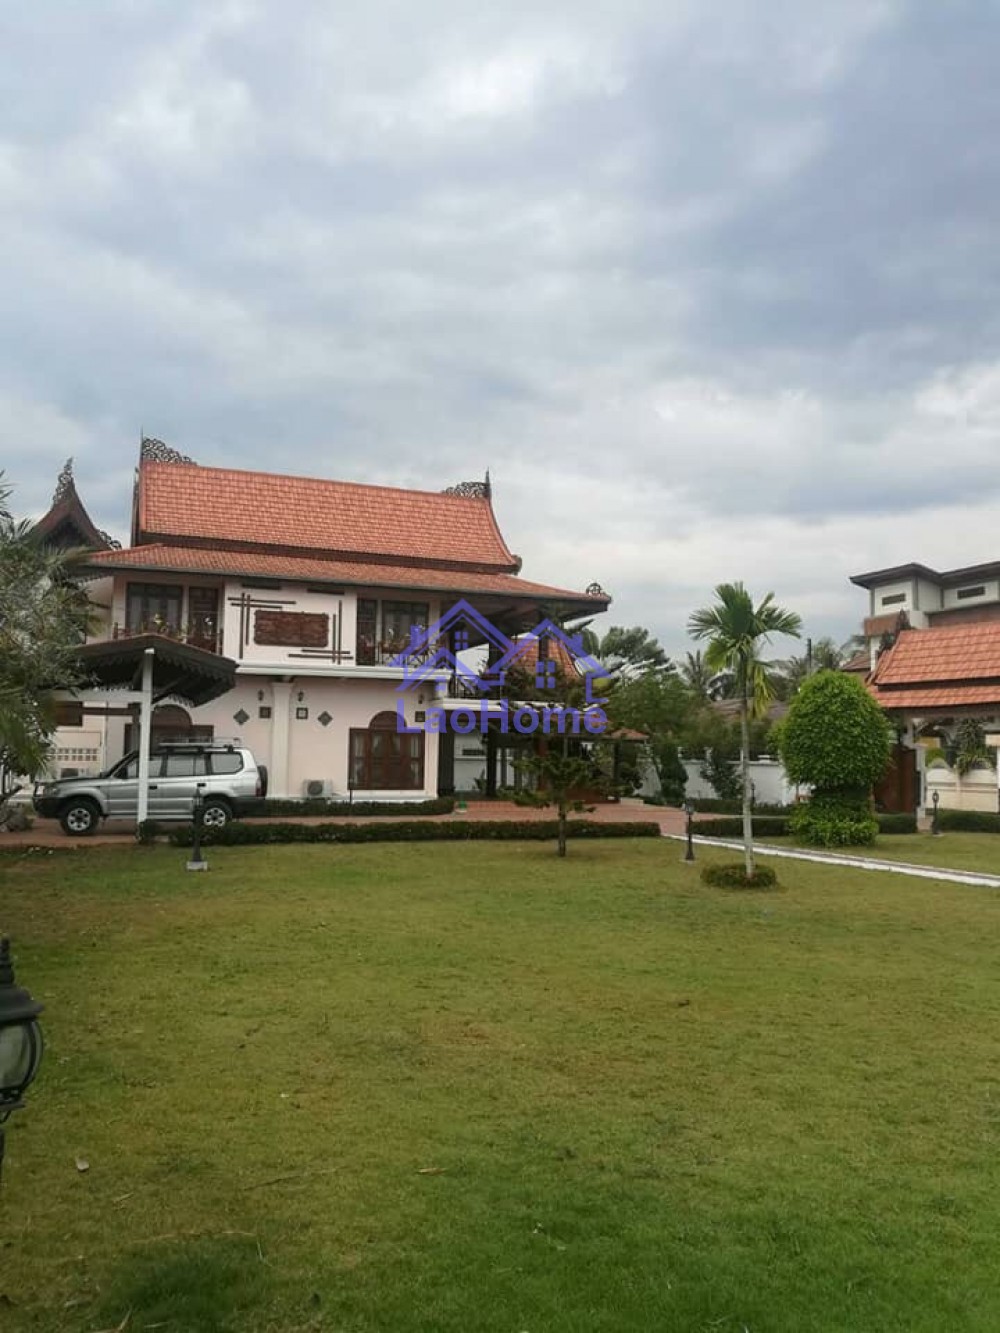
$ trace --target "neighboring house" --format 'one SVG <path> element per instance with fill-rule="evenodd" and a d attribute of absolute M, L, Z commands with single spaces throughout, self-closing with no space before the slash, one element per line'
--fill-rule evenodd
<path fill-rule="evenodd" d="M 153 714 L 153 739 L 239 736 L 268 770 L 270 794 L 420 799 L 453 790 L 454 737 L 398 733 L 396 709 L 401 700 L 408 723 L 417 725 L 427 704 L 451 690 L 450 653 L 484 644 L 483 616 L 510 641 L 554 610 L 560 615 L 587 615 L 605 610 L 611 599 L 595 585 L 584 593 L 527 581 L 496 524 L 489 482 L 463 483 L 444 492 L 427 492 L 197 465 L 156 441 L 144 440 L 134 484 L 131 545 L 117 550 L 94 528 L 74 491 L 36 525 L 47 533 L 73 518 L 73 542 L 93 548 L 77 567 L 98 609 L 94 640 L 124 640 L 148 633 L 179 641 L 236 661 L 236 686 L 211 704 L 186 710 L 168 699 Z M 408 670 L 398 655 L 460 598 L 475 612 L 447 630 L 405 696 L 397 691 Z M 113 762 L 136 741 L 135 723 L 129 716 L 97 716 L 84 709 L 87 750 L 100 749 L 98 767 Z M 56 743 L 65 752 L 73 751 L 74 728 L 62 727 Z"/>
<path fill-rule="evenodd" d="M 917 563 L 854 576 L 851 581 L 869 592 L 869 614 L 864 623 L 870 669 L 866 675 L 867 687 L 897 725 L 900 735 L 890 772 L 881 789 L 887 808 L 907 809 L 928 804 L 931 791 L 937 788 L 944 804 L 997 809 L 996 776 L 966 784 L 964 797 L 958 781 L 954 791 L 946 791 L 942 773 L 933 781 L 925 763 L 927 749 L 950 742 L 962 718 L 975 718 L 988 733 L 1000 733 L 1000 566 L 999 562 L 939 572 Z M 985 785 L 990 793 L 971 795 L 972 787 Z"/>
<path fill-rule="evenodd" d="M 938 629 L 958 625 L 1000 620 L 1000 561 L 939 572 L 917 562 L 852 576 L 851 583 L 868 590 L 869 608 L 862 631 L 868 642 L 871 669 L 887 636 L 891 638 L 904 629 Z"/>

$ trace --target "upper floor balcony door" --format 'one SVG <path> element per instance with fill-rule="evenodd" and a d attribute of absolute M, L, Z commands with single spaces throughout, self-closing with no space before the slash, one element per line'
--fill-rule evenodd
<path fill-rule="evenodd" d="M 429 603 L 423 602 L 368 598 L 360 597 L 357 603 L 357 627 L 356 660 L 359 665 L 387 665 L 408 647 L 414 635 L 425 633 L 429 623 Z"/>
<path fill-rule="evenodd" d="M 128 583 L 126 595 L 126 616 L 124 628 L 115 624 L 114 637 L 156 633 L 165 635 L 213 652 L 221 651 L 221 628 L 219 618 L 219 592 L 217 588 L 193 585 L 187 588 L 182 585 L 142 583 Z"/>

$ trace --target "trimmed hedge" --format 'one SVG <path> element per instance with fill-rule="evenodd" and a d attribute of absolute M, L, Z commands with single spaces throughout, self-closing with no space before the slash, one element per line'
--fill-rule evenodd
<path fill-rule="evenodd" d="M 352 802 L 319 798 L 309 798 L 301 800 L 274 798 L 251 799 L 242 803 L 240 813 L 242 818 L 304 817 L 327 816 L 368 817 L 400 817 L 401 813 L 407 818 L 430 815 L 451 814 L 455 808 L 455 799 L 451 797 L 440 797 L 417 802 L 358 801 Z"/>
<path fill-rule="evenodd" d="M 888 814 L 882 813 L 875 816 L 879 826 L 879 832 L 886 834 L 916 834 L 918 830 L 916 814 L 898 813 Z"/>
<path fill-rule="evenodd" d="M 993 833 L 1000 833 L 1000 814 L 980 811 L 967 811 L 940 809 L 938 813 L 938 821 L 940 830 Z"/>
<path fill-rule="evenodd" d="M 752 877 L 747 877 L 745 867 L 742 863 L 727 863 L 719 865 L 707 865 L 702 868 L 700 875 L 702 882 L 712 887 L 738 889 L 758 889 L 774 887 L 777 883 L 776 872 L 768 866 L 756 865 Z"/>
<path fill-rule="evenodd" d="M 697 798 L 692 801 L 695 810 L 699 812 L 725 814 L 742 814 L 742 801 L 717 798 Z M 753 806 L 753 815 L 788 815 L 795 807 L 793 806 L 769 803 L 755 802 Z"/>
<path fill-rule="evenodd" d="M 232 822 L 220 828 L 204 830 L 202 845 L 258 845 L 302 843 L 354 843 L 400 841 L 498 840 L 554 841 L 558 833 L 558 820 L 458 821 L 443 822 L 403 821 L 374 824 L 338 823 L 324 824 L 273 823 L 263 824 Z M 660 837 L 659 825 L 651 822 L 636 821 L 608 823 L 571 819 L 567 825 L 567 837 L 575 838 Z M 168 839 L 173 846 L 186 847 L 192 845 L 193 833 L 191 824 L 172 829 Z"/>
<path fill-rule="evenodd" d="M 695 821 L 692 825 L 692 832 L 697 836 L 725 838 L 742 838 L 743 834 L 742 818 L 732 817 L 722 817 L 713 819 Z M 787 817 L 770 815 L 756 816 L 751 820 L 754 837 L 783 837 L 789 835 L 789 821 Z"/>

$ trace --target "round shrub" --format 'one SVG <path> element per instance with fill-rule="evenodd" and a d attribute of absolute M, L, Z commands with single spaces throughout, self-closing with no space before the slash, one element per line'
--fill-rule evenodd
<path fill-rule="evenodd" d="M 882 775 L 888 764 L 893 740 L 892 731 L 882 710 L 860 681 L 848 673 L 828 670 L 821 671 L 805 680 L 793 700 L 779 731 L 779 750 L 787 775 L 792 782 L 809 784 L 818 790 L 839 789 L 859 789 L 867 791 Z"/>
<path fill-rule="evenodd" d="M 879 825 L 866 792 L 816 792 L 809 801 L 796 808 L 789 820 L 789 828 L 792 835 L 811 845 L 826 847 L 871 845 L 878 835 Z"/>
<path fill-rule="evenodd" d="M 744 863 L 725 863 L 721 864 L 703 866 L 700 873 L 701 881 L 710 887 L 740 889 L 764 889 L 774 887 L 777 882 L 777 876 L 772 868 L 756 864 L 754 875 L 748 879 Z"/>

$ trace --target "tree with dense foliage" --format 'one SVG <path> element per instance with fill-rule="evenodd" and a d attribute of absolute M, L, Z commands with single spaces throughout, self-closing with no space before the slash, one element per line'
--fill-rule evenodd
<path fill-rule="evenodd" d="M 858 679 L 849 673 L 830 670 L 815 674 L 802 683 L 778 732 L 779 750 L 789 780 L 813 787 L 812 797 L 795 812 L 793 830 L 807 841 L 823 845 L 865 844 L 873 841 L 879 828 L 872 812 L 871 789 L 887 768 L 894 736 L 884 712 Z"/>
<path fill-rule="evenodd" d="M 603 665 L 611 677 L 630 678 L 653 670 L 672 671 L 673 667 L 664 649 L 648 630 L 639 626 L 628 627 L 612 626 L 601 636 L 586 625 L 575 631 L 580 634 L 584 650 Z"/>
<path fill-rule="evenodd" d="M 744 859 L 747 879 L 752 879 L 754 872 L 750 775 L 750 718 L 763 716 L 773 697 L 772 671 L 760 656 L 761 649 L 775 635 L 800 636 L 801 620 L 797 614 L 775 605 L 771 592 L 756 606 L 741 582 L 719 585 L 715 590 L 716 604 L 694 611 L 689 620 L 688 632 L 695 640 L 706 640 L 705 662 L 713 673 L 730 672 L 734 678 L 740 718 Z"/>
<path fill-rule="evenodd" d="M 55 724 L 52 687 L 73 685 L 78 677 L 77 652 L 85 633 L 89 611 L 86 597 L 67 577 L 67 565 L 72 553 L 47 550 L 32 534 L 29 524 L 14 520 L 9 507 L 10 487 L 4 484 L 0 473 L 0 796 L 8 793 L 16 775 L 34 776 L 46 765 Z"/>
<path fill-rule="evenodd" d="M 829 636 L 825 636 L 809 642 L 807 653 L 789 658 L 777 665 L 776 682 L 778 698 L 789 699 L 794 695 L 805 679 L 819 671 L 840 669 L 851 655 L 858 650 L 858 644 L 863 647 L 867 640 L 851 640 L 840 646 Z"/>
<path fill-rule="evenodd" d="M 687 686 L 697 698 L 706 701 L 712 697 L 711 692 L 712 674 L 705 662 L 704 656 L 699 649 L 692 653 L 687 651 L 685 661 L 680 668 L 681 676 Z"/>
<path fill-rule="evenodd" d="M 647 738 L 643 746 L 644 755 L 655 771 L 663 800 L 679 805 L 684 799 L 686 772 L 677 752 L 699 703 L 675 671 L 650 670 L 638 676 L 616 681 L 610 689 L 607 710 L 611 728 L 629 728 L 643 732 Z"/>
<path fill-rule="evenodd" d="M 985 729 L 977 719 L 969 717 L 961 720 L 956 728 L 954 738 L 948 749 L 948 761 L 961 778 L 977 767 L 996 767 L 996 751 L 987 745 Z"/>

